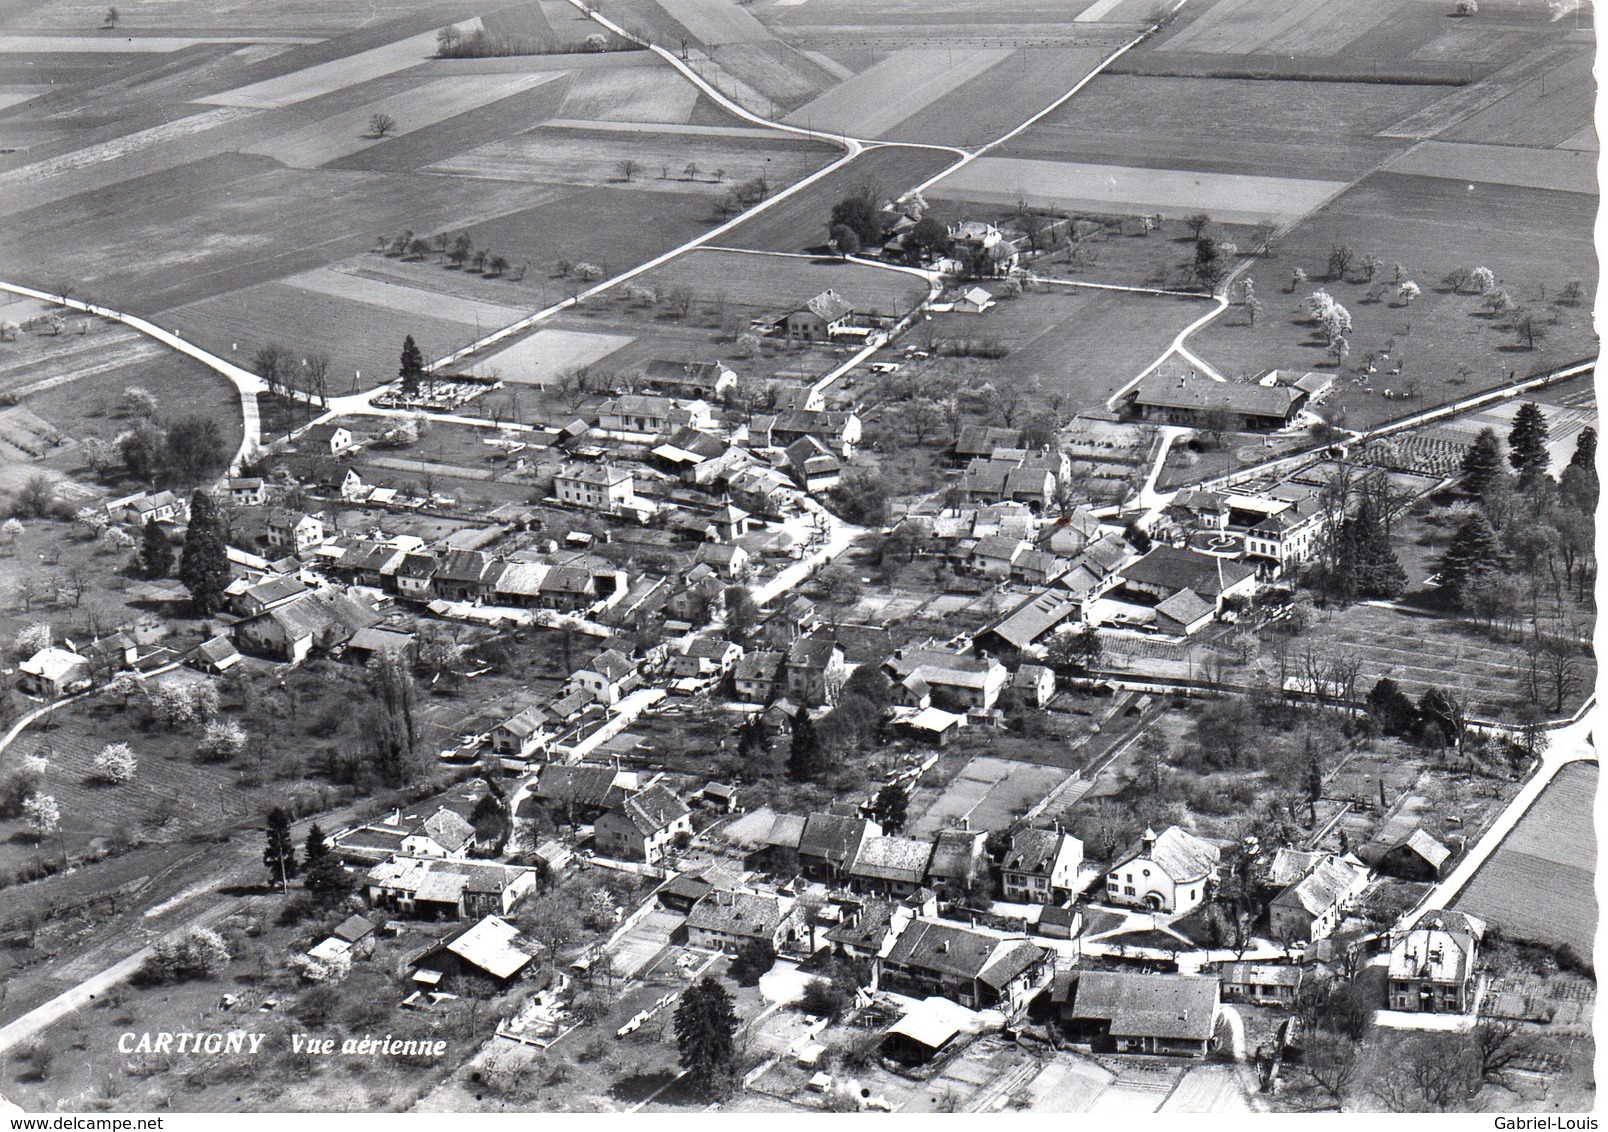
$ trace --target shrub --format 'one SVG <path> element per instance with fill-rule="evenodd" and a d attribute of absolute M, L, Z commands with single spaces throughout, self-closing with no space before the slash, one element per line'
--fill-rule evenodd
<path fill-rule="evenodd" d="M 847 992 L 827 979 L 816 978 L 807 983 L 802 993 L 793 1005 L 806 1014 L 831 1018 L 835 1018 L 850 1005 L 851 999 Z"/>
<path fill-rule="evenodd" d="M 218 973 L 226 966 L 230 957 L 228 947 L 223 938 L 209 928 L 191 928 L 179 941 L 163 940 L 156 944 L 151 955 L 135 974 L 135 982 L 143 985 L 159 985 L 209 977 Z"/>

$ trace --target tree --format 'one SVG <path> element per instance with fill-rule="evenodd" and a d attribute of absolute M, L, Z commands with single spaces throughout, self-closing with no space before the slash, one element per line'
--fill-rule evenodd
<path fill-rule="evenodd" d="M 740 585 L 730 585 L 725 591 L 725 624 L 727 633 L 740 643 L 750 635 L 757 626 L 760 618 L 760 610 L 747 587 Z"/>
<path fill-rule="evenodd" d="M 740 986 L 756 986 L 761 977 L 773 968 L 776 958 L 776 953 L 771 943 L 764 939 L 754 939 L 742 946 L 728 967 L 729 976 Z"/>
<path fill-rule="evenodd" d="M 395 118 L 388 114 L 382 112 L 372 114 L 369 119 L 368 126 L 370 136 L 379 139 L 383 139 L 396 130 L 398 124 Z"/>
<path fill-rule="evenodd" d="M 323 830 L 316 823 L 310 828 L 304 851 L 303 882 L 306 889 L 323 903 L 336 903 L 354 889 L 354 881 L 339 859 L 329 848 Z"/>
<path fill-rule="evenodd" d="M 617 162 L 616 168 L 622 181 L 628 182 L 632 181 L 641 168 L 640 162 L 631 158 L 626 158 Z"/>
<path fill-rule="evenodd" d="M 223 519 L 217 503 L 209 493 L 198 489 L 191 497 L 189 524 L 186 533 L 178 577 L 189 591 L 194 609 L 202 616 L 211 616 L 221 608 L 225 589 L 231 580 L 231 571 L 227 557 Z"/>
<path fill-rule="evenodd" d="M 690 1084 L 701 1095 L 718 1098 L 728 1091 L 736 1066 L 735 1038 L 738 1022 L 730 995 L 715 978 L 707 975 L 683 994 L 674 1016 L 674 1026 L 680 1063 L 686 1071 Z"/>
<path fill-rule="evenodd" d="M 1343 598 L 1392 599 L 1399 597 L 1406 590 L 1407 577 L 1393 549 L 1386 525 L 1386 503 L 1373 492 L 1364 492 L 1355 510 L 1337 528 L 1338 549 L 1335 557 L 1340 591 Z"/>
<path fill-rule="evenodd" d="M 1468 285 L 1472 275 L 1471 269 L 1464 267 L 1457 267 L 1447 272 L 1441 280 L 1442 285 L 1456 293 L 1461 293 L 1464 287 Z"/>
<path fill-rule="evenodd" d="M 1328 277 L 1333 280 L 1344 281 L 1350 266 L 1355 259 L 1356 253 L 1351 246 L 1342 244 L 1332 245 L 1328 260 Z"/>
<path fill-rule="evenodd" d="M 114 29 L 118 26 L 120 19 L 120 13 L 118 7 L 112 6 L 107 9 L 103 19 L 103 27 L 107 29 Z"/>
<path fill-rule="evenodd" d="M 834 509 L 847 522 L 861 526 L 880 527 L 887 523 L 889 516 L 889 485 L 878 472 L 868 469 L 852 468 L 831 492 L 831 498 Z"/>
<path fill-rule="evenodd" d="M 1380 733 L 1387 735 L 1407 735 L 1413 730 L 1418 718 L 1417 707 L 1395 681 L 1388 677 L 1381 677 L 1367 696 L 1366 707 L 1369 716 Z"/>
<path fill-rule="evenodd" d="M 1439 563 L 1441 588 L 1455 606 L 1461 607 L 1471 585 L 1482 576 L 1503 569 L 1505 555 L 1497 536 L 1484 514 L 1476 512 L 1469 515 L 1457 529 Z"/>
<path fill-rule="evenodd" d="M 830 240 L 841 256 L 845 259 L 859 254 L 862 248 L 862 242 L 855 229 L 846 224 L 835 224 L 829 232 Z"/>
<path fill-rule="evenodd" d="M 1457 746 L 1462 738 L 1464 723 L 1463 711 L 1455 698 L 1445 690 L 1433 687 L 1426 690 L 1420 698 L 1418 709 L 1420 724 L 1443 745 Z"/>
<path fill-rule="evenodd" d="M 843 225 L 853 230 L 863 246 L 881 243 L 884 232 L 884 218 L 880 210 L 876 192 L 866 188 L 853 195 L 842 199 L 832 207 L 828 231 Z"/>
<path fill-rule="evenodd" d="M 888 783 L 879 790 L 872 803 L 870 817 L 890 833 L 897 833 L 902 830 L 907 820 L 908 806 L 908 796 L 904 787 L 897 783 Z"/>
<path fill-rule="evenodd" d="M 1209 215 L 1202 213 L 1196 213 L 1185 218 L 1184 223 L 1190 233 L 1191 238 L 1197 242 L 1201 239 L 1205 230 L 1212 223 Z"/>
<path fill-rule="evenodd" d="M 454 238 L 446 257 L 457 267 L 461 268 L 473 250 L 473 241 L 466 233 L 460 233 Z"/>
<path fill-rule="evenodd" d="M 828 768 L 829 764 L 813 721 L 806 707 L 799 707 L 790 719 L 791 739 L 787 767 L 789 776 L 797 782 L 812 781 L 822 776 Z"/>
<path fill-rule="evenodd" d="M 1518 474 L 1522 485 L 1546 473 L 1550 459 L 1547 444 L 1549 437 L 1549 426 L 1540 406 L 1533 402 L 1525 402 L 1518 408 L 1508 439 L 1508 461 Z"/>
<path fill-rule="evenodd" d="M 903 246 L 906 259 L 914 263 L 920 263 L 931 257 L 947 254 L 949 243 L 948 228 L 933 216 L 925 216 L 904 234 Z"/>
<path fill-rule="evenodd" d="M 411 335 L 407 335 L 402 346 L 399 369 L 402 392 L 409 395 L 416 394 L 425 376 L 425 369 L 422 353 Z"/>
<path fill-rule="evenodd" d="M 188 486 L 212 477 L 227 460 L 227 451 L 217 421 L 208 416 L 194 414 L 179 417 L 167 423 L 164 466 L 169 478 L 177 485 Z"/>
<path fill-rule="evenodd" d="M 270 875 L 270 882 L 273 886 L 284 888 L 288 886 L 288 881 L 296 876 L 298 864 L 291 834 L 290 815 L 284 808 L 276 806 L 268 812 L 265 834 L 267 839 L 262 860 Z"/>
<path fill-rule="evenodd" d="M 53 795 L 35 792 L 23 800 L 21 808 L 30 830 L 36 839 L 42 839 L 59 828 L 60 820 L 60 809 Z"/>
<path fill-rule="evenodd" d="M 1226 275 L 1228 270 L 1221 244 L 1215 238 L 1202 236 L 1194 240 L 1194 256 L 1188 268 L 1192 279 L 1204 290 L 1213 291 Z"/>
<path fill-rule="evenodd" d="M 1397 301 L 1403 306 L 1410 306 L 1413 301 L 1421 295 L 1421 287 L 1415 282 L 1411 280 L 1405 280 L 1397 286 Z"/>
<path fill-rule="evenodd" d="M 214 720 L 207 724 L 197 745 L 197 756 L 206 762 L 222 762 L 234 758 L 244 750 L 248 736 L 241 724 L 233 720 Z"/>
<path fill-rule="evenodd" d="M 231 957 L 226 941 L 214 930 L 203 927 L 192 927 L 179 941 L 163 940 L 153 946 L 152 953 L 134 975 L 135 982 L 147 985 L 171 983 L 212 976 L 222 971 Z"/>
<path fill-rule="evenodd" d="M 1049 645 L 1046 654 L 1046 659 L 1050 665 L 1064 674 L 1086 674 L 1098 666 L 1103 654 L 1103 645 L 1097 629 L 1092 625 L 1086 624 L 1071 632 L 1058 634 Z"/>
<path fill-rule="evenodd" d="M 1481 430 L 1462 460 L 1460 484 L 1464 491 L 1479 499 L 1485 498 L 1500 481 L 1505 478 L 1506 473 L 1502 465 L 1501 443 L 1493 429 L 1487 428 Z"/>
<path fill-rule="evenodd" d="M 520 929 L 545 947 L 549 956 L 555 960 L 561 950 L 573 943 L 579 934 L 579 910 L 574 899 L 553 893 L 548 893 L 525 902 L 516 917 L 516 923 Z"/>
<path fill-rule="evenodd" d="M 140 572 L 146 579 L 158 579 L 167 577 L 172 571 L 175 557 L 172 545 L 165 530 L 153 519 L 147 519 L 142 529 L 139 557 Z"/>
<path fill-rule="evenodd" d="M 405 785 L 417 772 L 417 731 L 415 717 L 416 685 L 404 662 L 393 653 L 381 653 L 369 664 L 370 686 L 369 732 L 377 770 L 386 785 L 394 787 Z"/>
<path fill-rule="evenodd" d="M 127 782 L 133 779 L 137 770 L 137 758 L 129 744 L 120 742 L 106 745 L 94 758 L 93 765 L 97 777 L 109 783 L 118 784 Z"/>
<path fill-rule="evenodd" d="M 1480 266 L 1474 268 L 1469 272 L 1467 281 L 1472 284 L 1478 293 L 1484 295 L 1489 294 L 1497 288 L 1497 281 L 1493 272 L 1487 267 Z"/>
<path fill-rule="evenodd" d="M 43 518 L 50 514 L 55 504 L 56 494 L 56 487 L 53 481 L 43 473 L 36 473 L 28 477 L 16 496 L 13 505 L 14 510 L 20 515 L 33 518 Z"/>

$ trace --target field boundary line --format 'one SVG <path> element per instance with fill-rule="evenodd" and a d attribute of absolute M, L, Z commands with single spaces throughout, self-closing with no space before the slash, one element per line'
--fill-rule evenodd
<path fill-rule="evenodd" d="M 1165 289 L 1102 283 L 1042 276 L 1034 276 L 1036 283 L 1147 295 L 1211 301 L 1216 297 L 1212 294 L 1205 292 L 1190 292 Z"/>

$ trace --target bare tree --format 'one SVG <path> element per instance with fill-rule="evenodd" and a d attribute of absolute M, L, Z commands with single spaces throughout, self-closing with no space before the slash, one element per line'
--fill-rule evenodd
<path fill-rule="evenodd" d="M 397 130 L 398 124 L 395 118 L 388 114 L 381 112 L 369 116 L 368 127 L 370 136 L 381 140 Z"/>
<path fill-rule="evenodd" d="M 632 181 L 641 168 L 640 162 L 631 158 L 624 158 L 617 163 L 616 168 L 622 180 L 628 182 Z"/>

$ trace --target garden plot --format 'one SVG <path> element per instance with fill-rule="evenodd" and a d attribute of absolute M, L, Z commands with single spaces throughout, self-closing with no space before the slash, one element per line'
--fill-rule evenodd
<path fill-rule="evenodd" d="M 1478 182 L 1595 195 L 1597 191 L 1596 152 L 1561 149 L 1531 149 L 1517 156 L 1512 146 L 1454 142 L 1426 141 L 1419 144 L 1385 166 L 1390 172 L 1433 177 L 1464 182 Z"/>
<path fill-rule="evenodd" d="M 699 90 L 672 68 L 639 66 L 584 70 L 574 73 L 569 88 L 556 116 L 565 119 L 625 122 L 653 122 L 686 123 L 699 96 Z"/>
<path fill-rule="evenodd" d="M 437 46 L 437 31 L 430 31 L 372 49 L 298 70 L 285 75 L 235 88 L 195 100 L 204 104 L 253 108 L 276 108 L 290 106 L 398 72 L 425 62 L 434 56 Z M 452 26 L 467 37 L 482 28 L 481 21 L 476 18 Z"/>
<path fill-rule="evenodd" d="M 529 312 L 523 309 L 448 295 L 416 287 L 364 277 L 328 268 L 322 268 L 283 280 L 283 284 L 302 290 L 339 299 L 363 303 L 383 309 L 443 319 L 490 330 L 513 323 Z"/>
<path fill-rule="evenodd" d="M 371 146 L 383 144 L 385 140 L 372 135 L 369 122 L 377 115 L 385 115 L 395 122 L 394 132 L 398 136 L 413 132 L 545 84 L 562 77 L 562 72 L 551 71 L 522 74 L 467 75 L 437 79 L 276 136 L 245 148 L 244 152 L 272 157 L 288 167 L 310 169 L 345 157 Z"/>
<path fill-rule="evenodd" d="M 543 329 L 507 348 L 477 359 L 474 368 L 476 373 L 487 374 L 496 370 L 505 382 L 542 386 L 562 374 L 596 363 L 632 341 L 630 336 L 551 329 Z"/>
<path fill-rule="evenodd" d="M 900 51 L 789 114 L 783 121 L 798 126 L 846 133 L 852 136 L 875 137 L 902 122 L 952 90 L 973 79 L 1012 54 L 1009 50 L 996 48 L 960 52 L 916 49 Z"/>
<path fill-rule="evenodd" d="M 1562 768 L 1456 899 L 1453 906 L 1486 920 L 1509 938 L 1571 948 L 1577 957 L 1590 961 L 1598 917 L 1593 868 L 1597 853 L 1592 817 L 1600 770 L 1595 763 L 1578 763 Z"/>
<path fill-rule="evenodd" d="M 996 204 L 1013 204 L 1021 199 L 1048 207 L 1125 214 L 1159 213 L 1172 218 L 1204 211 L 1220 221 L 1254 223 L 1266 217 L 1286 224 L 1304 216 L 1347 187 L 1344 182 L 1189 171 L 1148 169 L 1015 158 L 983 157 L 944 178 L 933 190 L 934 194 Z"/>
<path fill-rule="evenodd" d="M 9 398 L 20 398 L 85 379 L 117 372 L 137 362 L 165 355 L 166 349 L 142 334 L 120 327 L 105 330 L 106 324 L 92 323 L 92 327 L 102 332 L 83 335 L 73 334 L 39 339 L 43 349 L 15 356 L 8 352 L 0 354 L 0 388 Z"/>
<path fill-rule="evenodd" d="M 928 838 L 945 828 L 965 827 L 980 830 L 1003 829 L 1064 782 L 1069 775 L 1063 770 L 980 755 L 968 762 L 909 831 L 908 835 L 919 839 Z"/>

